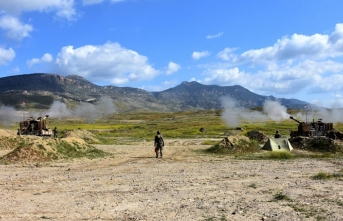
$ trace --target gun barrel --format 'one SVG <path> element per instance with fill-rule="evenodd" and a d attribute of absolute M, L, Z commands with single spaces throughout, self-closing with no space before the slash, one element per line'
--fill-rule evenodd
<path fill-rule="evenodd" d="M 291 119 L 299 123 L 300 125 L 301 123 L 301 122 L 297 120 L 291 116 L 290 115 L 290 119 Z"/>

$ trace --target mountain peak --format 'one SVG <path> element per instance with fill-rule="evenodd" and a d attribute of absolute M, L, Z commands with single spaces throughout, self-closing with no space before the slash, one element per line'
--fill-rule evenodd
<path fill-rule="evenodd" d="M 0 103 L 9 104 L 13 101 L 24 100 L 29 101 L 42 102 L 47 96 L 51 100 L 64 98 L 67 101 L 86 101 L 90 99 L 98 99 L 102 96 L 110 97 L 115 100 L 118 110 L 121 111 L 150 110 L 155 111 L 176 111 L 200 109 L 222 109 L 221 98 L 225 97 L 229 97 L 239 102 L 244 107 L 251 107 L 262 106 L 265 101 L 272 98 L 256 94 L 243 87 L 238 85 L 230 86 L 204 85 L 196 81 L 184 81 L 179 85 L 160 92 L 149 92 L 141 89 L 126 87 L 104 86 L 99 86 L 94 84 L 80 76 L 74 75 L 69 75 L 65 77 L 55 74 L 28 74 L 24 75 L 0 78 Z M 281 104 L 289 108 L 297 108 L 302 107 L 306 102 L 297 100 L 279 99 Z M 49 106 L 48 102 L 40 105 Z M 39 93 L 41 95 L 38 100 Z"/>

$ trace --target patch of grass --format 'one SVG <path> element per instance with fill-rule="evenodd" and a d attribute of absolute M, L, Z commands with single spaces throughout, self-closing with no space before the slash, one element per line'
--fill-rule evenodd
<path fill-rule="evenodd" d="M 312 179 L 317 180 L 327 180 L 332 178 L 332 175 L 328 173 L 322 172 L 320 172 L 316 174 L 311 177 Z"/>
<path fill-rule="evenodd" d="M 290 197 L 285 194 L 281 191 L 279 192 L 278 192 L 274 195 L 273 199 L 275 200 L 273 201 L 281 201 L 279 200 L 291 201 Z"/>
<path fill-rule="evenodd" d="M 107 155 L 109 154 L 101 150 L 95 148 L 91 146 L 84 147 L 80 147 L 77 143 L 72 144 L 65 142 L 60 142 L 57 146 L 57 152 L 66 158 L 78 158 L 85 157 L 93 159 L 94 158 L 103 157 Z"/>
<path fill-rule="evenodd" d="M 44 146 L 41 144 L 39 144 L 37 145 L 39 149 L 44 150 L 46 150 Z"/>
<path fill-rule="evenodd" d="M 269 152 L 265 157 L 268 159 L 279 160 L 286 160 L 295 158 L 295 155 L 290 152 L 286 151 L 273 151 Z"/>
<path fill-rule="evenodd" d="M 248 186 L 249 187 L 256 189 L 257 187 L 256 183 L 253 183 Z"/>
<path fill-rule="evenodd" d="M 294 209 L 294 211 L 302 213 L 306 215 L 306 218 L 308 218 L 316 216 L 316 220 L 328 220 L 325 218 L 326 219 L 322 219 L 323 217 L 317 214 L 322 213 L 326 213 L 327 211 L 321 208 L 319 209 L 313 206 L 309 205 L 300 205 L 297 203 L 295 204 L 288 204 L 288 206 Z"/>
<path fill-rule="evenodd" d="M 343 177 L 343 174 L 339 173 L 333 173 L 333 174 L 322 172 L 320 172 L 310 177 L 315 180 L 328 180 L 333 178 L 337 179 L 341 179 L 339 178 Z"/>
<path fill-rule="evenodd" d="M 218 141 L 212 140 L 206 140 L 201 143 L 204 145 L 214 145 L 218 144 Z"/>

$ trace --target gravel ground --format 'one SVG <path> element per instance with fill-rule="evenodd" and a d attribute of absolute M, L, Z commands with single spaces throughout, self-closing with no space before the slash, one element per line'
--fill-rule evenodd
<path fill-rule="evenodd" d="M 113 156 L 97 160 L 81 159 L 70 162 L 53 162 L 41 164 L 0 165 L 0 220 L 117 220 L 256 220 L 343 220 L 343 177 L 326 180 L 315 180 L 310 177 L 321 172 L 333 174 L 343 174 L 343 163 L 341 159 L 337 160 L 300 159 L 283 161 L 263 160 L 236 160 L 232 156 L 222 157 L 202 154 L 195 150 L 209 148 L 205 145 L 181 145 L 186 142 L 181 141 L 179 146 L 165 146 L 164 158 L 155 159 L 152 144 L 144 143 L 132 146 L 120 145 L 97 145 L 97 148 L 113 153 Z"/>

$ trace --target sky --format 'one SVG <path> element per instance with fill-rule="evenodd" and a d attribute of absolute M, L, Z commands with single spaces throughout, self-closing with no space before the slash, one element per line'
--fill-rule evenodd
<path fill-rule="evenodd" d="M 0 0 L 0 77 L 37 73 L 49 73 L 63 75 L 79 75 L 93 83 L 102 86 L 109 85 L 140 88 L 149 91 L 162 91 L 180 84 L 184 81 L 196 81 L 202 84 L 225 86 L 240 85 L 257 94 L 282 98 L 294 98 L 324 107 L 343 107 L 343 0 L 322 1 L 316 0 L 280 0 L 276 1 L 266 0 L 212 0 L 92 0 Z"/>

